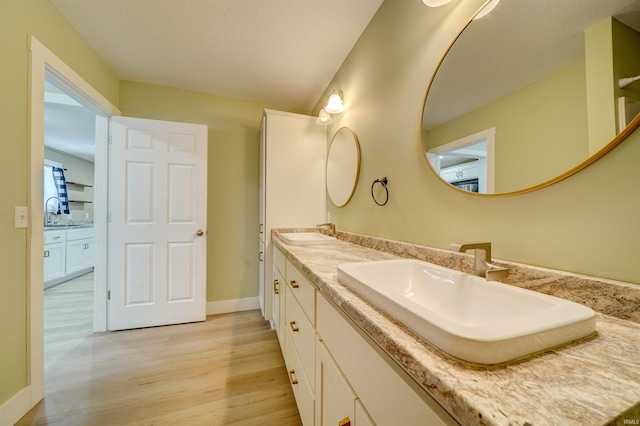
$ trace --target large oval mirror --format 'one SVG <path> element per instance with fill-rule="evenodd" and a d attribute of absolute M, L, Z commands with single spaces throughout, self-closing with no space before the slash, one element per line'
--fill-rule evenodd
<path fill-rule="evenodd" d="M 332 203 L 338 207 L 343 207 L 349 202 L 355 190 L 359 176 L 360 164 L 360 149 L 358 140 L 355 133 L 349 127 L 342 127 L 336 132 L 331 141 L 327 158 L 326 171 L 326 182 L 327 192 Z"/>
<path fill-rule="evenodd" d="M 422 132 L 422 147 L 429 164 L 442 179 L 462 190 L 484 194 L 510 194 L 530 190 L 558 180 L 608 149 L 630 132 L 628 125 L 640 111 L 640 81 L 629 82 L 628 77 L 640 76 L 640 0 L 501 0 L 489 14 L 473 21 L 462 31 L 441 62 L 428 90 L 423 113 Z"/>

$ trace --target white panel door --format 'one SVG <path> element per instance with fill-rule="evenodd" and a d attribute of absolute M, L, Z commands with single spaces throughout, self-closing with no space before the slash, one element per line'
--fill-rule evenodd
<path fill-rule="evenodd" d="M 109 166 L 109 221 L 108 225 L 109 287 L 110 294 L 108 320 L 108 329 L 114 330 L 201 321 L 206 319 L 206 237 L 207 127 L 203 125 L 137 119 L 113 116 L 110 129 Z"/>

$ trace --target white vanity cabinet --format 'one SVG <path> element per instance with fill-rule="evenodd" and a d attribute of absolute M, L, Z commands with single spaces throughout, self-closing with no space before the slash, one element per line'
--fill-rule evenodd
<path fill-rule="evenodd" d="M 316 123 L 316 117 L 271 110 L 264 110 L 260 136 L 259 245 L 259 295 L 262 312 L 266 320 L 273 320 L 273 304 L 271 287 L 272 269 L 272 256 L 271 229 L 276 228 L 293 227 L 297 228 L 312 227 L 326 221 L 325 159 L 326 153 L 326 127 Z"/>
<path fill-rule="evenodd" d="M 271 292 L 272 293 L 273 309 L 272 316 L 275 329 L 278 336 L 280 346 L 284 349 L 285 335 L 284 325 L 285 317 L 285 288 L 286 284 L 285 275 L 286 271 L 285 266 L 285 257 L 279 249 L 275 248 L 274 247 L 273 252 L 272 279 L 273 277 Z"/>
<path fill-rule="evenodd" d="M 62 230 L 60 231 L 49 231 L 44 233 L 44 244 L 43 267 L 44 282 L 45 286 L 56 280 L 63 278 L 65 275 L 65 269 L 66 261 L 65 257 L 66 251 L 66 231 Z"/>
<path fill-rule="evenodd" d="M 315 354 L 315 342 L 316 336 L 315 325 L 315 304 L 316 290 L 314 285 L 291 263 L 287 259 L 286 264 L 286 280 L 284 306 L 284 321 L 283 325 L 286 335 L 286 341 L 284 349 L 285 360 L 302 421 L 305 426 L 314 425 L 315 409 Z"/>
<path fill-rule="evenodd" d="M 277 276 L 285 279 L 286 285 L 280 285 L 280 294 L 273 293 L 280 327 L 276 327 L 279 337 L 284 336 L 280 341 L 287 369 L 303 425 L 329 426 L 342 425 L 356 426 L 385 425 L 454 425 L 458 424 L 385 353 L 331 302 L 316 287 L 278 248 L 274 246 L 273 257 L 273 268 Z M 284 276 L 280 275 L 284 265 Z"/>
<path fill-rule="evenodd" d="M 94 245 L 93 228 L 80 228 L 66 231 L 66 263 L 65 274 L 70 275 L 84 270 L 88 270 L 94 266 Z"/>
<path fill-rule="evenodd" d="M 357 398 L 354 406 L 358 408 L 363 424 L 396 425 L 457 425 L 458 423 L 398 367 L 378 346 L 371 342 L 359 331 L 323 296 L 319 295 L 317 301 L 317 331 L 320 338 L 346 378 Z M 355 415 L 355 425 L 360 426 L 357 413 Z"/>

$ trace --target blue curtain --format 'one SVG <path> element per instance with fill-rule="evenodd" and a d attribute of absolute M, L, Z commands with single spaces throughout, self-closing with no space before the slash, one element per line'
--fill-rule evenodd
<path fill-rule="evenodd" d="M 66 181 L 64 174 L 64 170 L 56 167 L 52 167 L 52 171 L 53 177 L 59 197 L 62 203 L 58 210 L 57 214 L 69 214 L 69 206 Z"/>

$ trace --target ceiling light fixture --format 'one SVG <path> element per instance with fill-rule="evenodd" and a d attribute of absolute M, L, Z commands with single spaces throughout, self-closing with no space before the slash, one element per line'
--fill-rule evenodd
<path fill-rule="evenodd" d="M 344 112 L 344 107 L 342 99 L 340 94 L 339 94 L 334 91 L 330 96 L 327 104 L 324 109 L 331 114 L 338 114 Z"/>
<path fill-rule="evenodd" d="M 317 124 L 326 125 L 330 125 L 333 121 L 330 114 L 324 109 L 326 108 L 322 108 L 319 112 L 319 115 L 316 121 Z"/>
<path fill-rule="evenodd" d="M 450 2 L 452 0 L 423 0 L 423 2 L 426 6 L 431 7 L 439 7 L 444 5 Z"/>
<path fill-rule="evenodd" d="M 637 75 L 639 76 L 624 78 L 622 78 L 618 80 L 618 85 L 621 89 L 634 82 L 638 80 L 640 80 L 640 75 Z"/>

